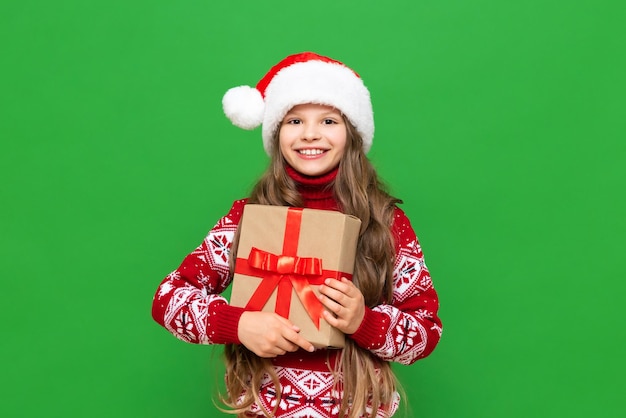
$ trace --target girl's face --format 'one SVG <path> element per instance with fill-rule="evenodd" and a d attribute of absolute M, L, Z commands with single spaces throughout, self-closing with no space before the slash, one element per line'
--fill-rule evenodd
<path fill-rule="evenodd" d="M 347 140 L 347 128 L 341 113 L 331 106 L 315 104 L 302 104 L 294 107 L 286 114 L 280 126 L 279 135 L 279 145 L 281 152 L 288 164 L 301 174 L 312 176 L 317 176 L 325 174 L 337 167 L 344 153 Z"/>

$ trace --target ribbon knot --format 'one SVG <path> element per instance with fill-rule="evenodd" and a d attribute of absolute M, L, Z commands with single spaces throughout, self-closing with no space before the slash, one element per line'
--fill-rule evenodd
<path fill-rule="evenodd" d="M 248 264 L 252 267 L 266 271 L 282 274 L 289 274 L 313 276 L 318 276 L 322 274 L 322 259 L 313 257 L 304 257 L 285 255 L 278 255 L 252 247 L 248 259 Z"/>

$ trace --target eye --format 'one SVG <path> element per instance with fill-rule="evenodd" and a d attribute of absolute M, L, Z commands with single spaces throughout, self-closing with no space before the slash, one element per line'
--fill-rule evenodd
<path fill-rule="evenodd" d="M 323 124 L 329 125 L 332 124 L 336 124 L 337 122 L 333 119 L 329 118 L 325 118 L 327 119 L 324 119 Z"/>
<path fill-rule="evenodd" d="M 286 120 L 285 124 L 292 124 L 296 125 L 301 124 L 301 120 L 297 118 L 293 118 Z"/>

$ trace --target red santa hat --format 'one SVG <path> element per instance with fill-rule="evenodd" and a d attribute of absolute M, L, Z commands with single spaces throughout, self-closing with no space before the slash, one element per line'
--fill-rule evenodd
<path fill-rule="evenodd" d="M 281 121 L 290 109 L 299 104 L 312 103 L 332 106 L 342 112 L 355 127 L 363 140 L 363 149 L 366 154 L 371 147 L 374 133 L 373 111 L 369 92 L 358 74 L 341 62 L 310 52 L 304 52 L 287 57 L 271 68 L 267 74 L 257 83 L 256 87 L 240 86 L 232 88 L 226 92 L 222 101 L 224 112 L 234 125 L 244 129 L 253 129 L 262 124 L 262 135 L 265 152 L 271 154 L 272 140 Z"/>

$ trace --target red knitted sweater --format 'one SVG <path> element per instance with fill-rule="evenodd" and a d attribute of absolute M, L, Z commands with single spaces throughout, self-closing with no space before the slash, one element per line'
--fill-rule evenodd
<path fill-rule="evenodd" d="M 153 318 L 179 339 L 192 343 L 211 344 L 240 343 L 237 336 L 238 322 L 244 309 L 229 305 L 226 299 L 220 295 L 230 284 L 231 278 L 229 271 L 229 251 L 246 199 L 235 201 L 229 213 L 222 218 L 209 233 L 201 245 L 184 259 L 181 265 L 163 280 L 154 297 L 152 311 Z M 359 329 L 349 336 L 361 347 L 369 350 L 383 361 L 395 361 L 404 364 L 410 364 L 430 354 L 439 341 L 442 329 L 440 320 L 437 315 L 439 304 L 429 273 L 425 265 L 421 248 L 409 221 L 401 209 L 396 208 L 392 228 L 395 242 L 396 258 L 394 266 L 394 295 L 391 303 L 379 305 L 371 309 L 366 307 L 365 317 Z M 288 168 L 288 173 L 296 181 L 306 208 L 338 210 L 338 205 L 333 196 L 332 186 L 337 170 L 320 177 L 306 177 Z M 314 354 L 300 350 L 277 358 L 273 362 L 279 368 L 328 372 L 339 350 L 317 350 Z M 292 375 L 283 373 L 280 384 L 296 384 Z M 320 398 L 304 387 L 300 395 Z"/>

